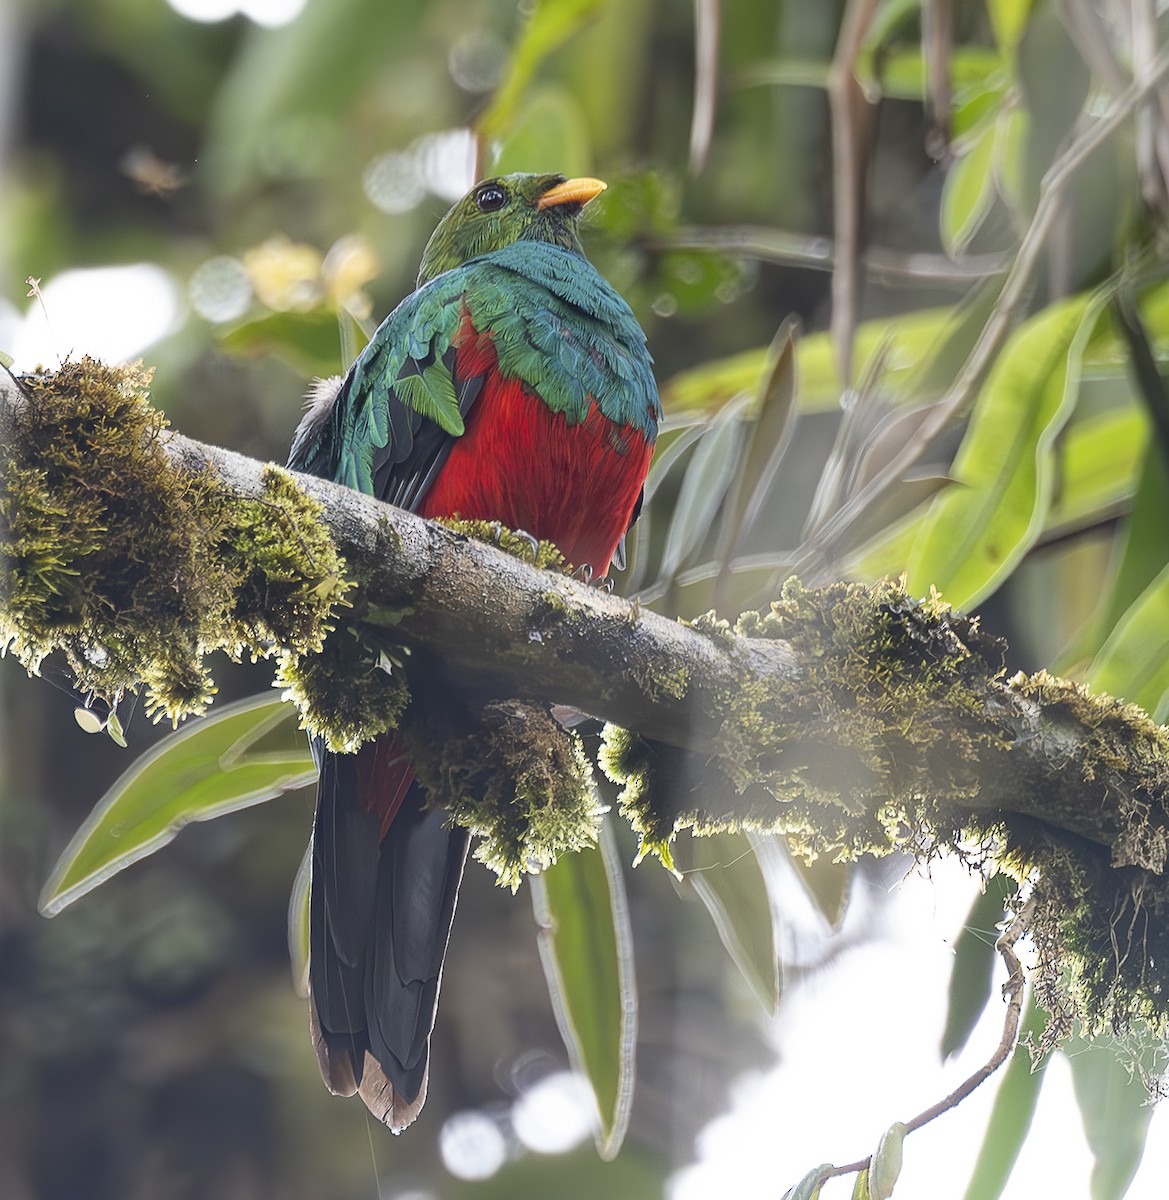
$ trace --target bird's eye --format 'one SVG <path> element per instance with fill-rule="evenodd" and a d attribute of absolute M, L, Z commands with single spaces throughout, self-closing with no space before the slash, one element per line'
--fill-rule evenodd
<path fill-rule="evenodd" d="M 496 211 L 504 206 L 507 200 L 507 195 L 503 188 L 496 184 L 488 184 L 479 190 L 475 198 L 476 205 L 481 212 L 487 213 Z"/>

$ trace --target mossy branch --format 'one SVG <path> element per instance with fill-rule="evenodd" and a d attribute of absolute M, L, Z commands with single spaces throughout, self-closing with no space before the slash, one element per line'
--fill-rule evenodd
<path fill-rule="evenodd" d="M 568 705 L 610 722 L 601 765 L 624 786 L 622 804 L 649 849 L 665 856 L 676 828 L 738 825 L 779 830 L 800 850 L 842 858 L 906 847 L 924 856 L 947 846 L 1034 883 L 1039 906 L 1032 928 L 1051 969 L 1048 1007 L 1059 1009 L 1056 982 L 1072 957 L 1081 991 L 1075 1012 L 1089 1020 L 1162 1019 L 1169 1008 L 1169 734 L 1134 708 L 1045 675 L 1003 678 L 1001 644 L 936 598 L 913 600 L 895 582 L 808 590 L 791 581 L 767 613 L 744 613 L 734 625 L 708 617 L 688 625 L 524 562 L 512 554 L 320 479 L 288 475 L 239 455 L 170 433 L 137 412 L 128 441 L 146 449 L 147 477 L 189 499 L 159 542 L 160 506 L 109 505 L 88 524 L 52 518 L 89 490 L 116 499 L 141 485 L 116 437 L 103 457 L 41 448 L 41 467 L 27 454 L 29 395 L 46 408 L 60 389 L 51 377 L 17 383 L 0 372 L 0 424 L 11 451 L 2 483 L 3 632 L 27 661 L 59 639 L 92 686 L 115 656 L 129 671 L 135 637 L 145 646 L 145 667 L 177 630 L 199 646 L 311 656 L 331 623 L 388 636 L 465 697 Z M 100 547 L 113 538 L 119 547 L 118 596 L 101 594 Z M 90 591 L 82 617 L 62 605 L 61 589 L 80 576 Z M 158 614 L 136 598 L 178 592 L 186 607 L 164 604 Z M 406 699 L 394 693 L 383 704 L 385 722 L 395 722 Z M 449 744 L 480 745 L 464 728 Z M 204 610 L 190 608 L 188 591 L 199 591 Z M 104 648 L 108 660 L 94 664 L 93 645 Z M 450 777 L 475 773 L 447 764 Z"/>

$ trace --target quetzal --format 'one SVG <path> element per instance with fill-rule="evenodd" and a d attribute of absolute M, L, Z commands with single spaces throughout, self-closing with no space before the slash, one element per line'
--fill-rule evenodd
<path fill-rule="evenodd" d="M 637 513 L 661 411 L 644 334 L 627 304 L 584 257 L 576 229 L 582 208 L 606 186 L 594 179 L 514 173 L 480 183 L 445 215 L 424 250 L 416 289 L 387 317 L 343 380 L 318 388 L 295 435 L 289 464 L 426 516 L 492 520 L 555 544 L 569 561 L 604 577 Z M 468 845 L 468 831 L 452 825 L 439 796 L 426 796 L 394 735 L 383 735 L 349 755 L 314 746 L 320 774 L 313 840 L 310 916 L 310 981 L 313 1036 L 324 1081 L 338 1095 L 360 1094 L 371 1111 L 397 1133 L 415 1119 L 426 1097 L 429 1050 L 442 967 Z"/>

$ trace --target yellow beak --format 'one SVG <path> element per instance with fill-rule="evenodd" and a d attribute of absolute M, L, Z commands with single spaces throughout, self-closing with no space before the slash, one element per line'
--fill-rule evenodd
<path fill-rule="evenodd" d="M 536 203 L 539 211 L 551 206 L 569 203 L 585 205 L 607 188 L 607 184 L 599 179 L 583 177 L 568 180 L 555 186 L 541 196 Z"/>

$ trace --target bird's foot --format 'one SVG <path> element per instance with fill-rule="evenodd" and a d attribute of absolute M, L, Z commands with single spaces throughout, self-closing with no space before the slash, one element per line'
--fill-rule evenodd
<path fill-rule="evenodd" d="M 592 586 L 608 594 L 612 593 L 614 585 L 613 579 L 607 575 L 594 580 L 592 566 L 587 563 L 582 563 L 572 573 L 572 578 L 577 579 L 587 586 Z"/>
<path fill-rule="evenodd" d="M 524 530 L 516 530 L 508 529 L 500 521 L 494 521 L 489 524 L 494 544 L 510 553 L 515 553 L 515 548 L 512 539 L 520 542 L 528 553 L 529 560 L 534 564 L 538 561 L 540 541 L 531 534 Z"/>

